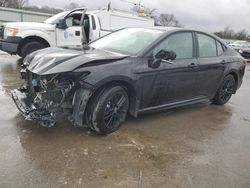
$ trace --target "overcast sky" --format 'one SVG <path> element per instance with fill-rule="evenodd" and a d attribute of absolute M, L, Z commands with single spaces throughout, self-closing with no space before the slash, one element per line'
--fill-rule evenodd
<path fill-rule="evenodd" d="M 173 13 L 176 17 L 185 28 L 190 28 L 203 30 L 211 32 L 222 30 L 225 26 L 229 26 L 235 30 L 246 29 L 250 32 L 250 0 L 140 0 L 146 7 L 153 8 L 157 8 L 159 13 Z M 124 3 L 119 0 L 74 0 L 70 1 L 54 0 L 29 0 L 31 6 L 33 4 L 39 6 L 46 5 L 57 8 L 64 8 L 66 4 L 73 2 L 84 5 L 90 9 L 94 9 L 104 7 L 110 2 L 112 7 L 126 10 L 130 9 L 132 5 Z M 134 2 L 138 2 L 140 1 L 134 0 L 129 0 Z"/>

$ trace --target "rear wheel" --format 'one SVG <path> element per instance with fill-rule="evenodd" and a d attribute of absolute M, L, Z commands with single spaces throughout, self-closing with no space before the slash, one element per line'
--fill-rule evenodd
<path fill-rule="evenodd" d="M 217 92 L 215 97 L 213 103 L 217 105 L 223 105 L 227 103 L 230 99 L 232 95 L 234 92 L 236 85 L 235 79 L 234 76 L 230 75 L 227 75 L 224 79 L 220 87 Z"/>
<path fill-rule="evenodd" d="M 20 53 L 19 55 L 23 58 L 24 58 L 29 54 L 40 49 L 42 49 L 46 47 L 45 45 L 39 42 L 33 41 L 34 42 L 29 42 L 27 43 L 21 48 Z"/>
<path fill-rule="evenodd" d="M 113 132 L 120 128 L 120 127 L 125 120 L 129 107 L 129 98 L 126 92 L 122 87 L 118 86 L 114 86 L 105 89 L 100 92 L 94 99 L 88 107 L 86 117 L 87 115 L 87 123 L 91 129 L 99 133 L 106 134 L 112 133 Z"/>

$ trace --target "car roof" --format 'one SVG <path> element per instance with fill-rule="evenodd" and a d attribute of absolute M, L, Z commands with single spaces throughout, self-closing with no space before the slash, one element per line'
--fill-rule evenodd
<path fill-rule="evenodd" d="M 155 26 L 153 27 L 148 28 L 151 29 L 165 31 L 165 32 L 168 31 L 183 30 L 185 29 L 178 27 L 169 27 L 159 26 Z"/>
<path fill-rule="evenodd" d="M 215 35 L 214 34 L 199 30 L 192 29 L 188 29 L 179 27 L 171 27 L 157 26 L 153 26 L 155 27 L 151 27 L 148 29 L 159 30 L 165 32 L 170 32 L 181 31 L 185 31 L 194 32 L 203 33 L 207 35 L 209 35 L 214 38 L 218 40 L 225 45 L 227 44 L 222 40 L 222 39 Z"/>

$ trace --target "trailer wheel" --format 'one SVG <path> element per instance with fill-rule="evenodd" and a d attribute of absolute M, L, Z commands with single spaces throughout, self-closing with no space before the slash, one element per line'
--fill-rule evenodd
<path fill-rule="evenodd" d="M 39 42 L 33 41 L 34 42 L 29 42 L 24 45 L 21 50 L 19 55 L 23 58 L 24 58 L 29 54 L 40 49 L 46 48 L 45 47 L 45 45 Z"/>

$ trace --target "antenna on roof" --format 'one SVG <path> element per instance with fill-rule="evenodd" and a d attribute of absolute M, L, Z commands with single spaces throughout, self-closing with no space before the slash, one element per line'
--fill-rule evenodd
<path fill-rule="evenodd" d="M 109 2 L 108 5 L 107 11 L 109 11 L 111 7 L 111 2 Z"/>

